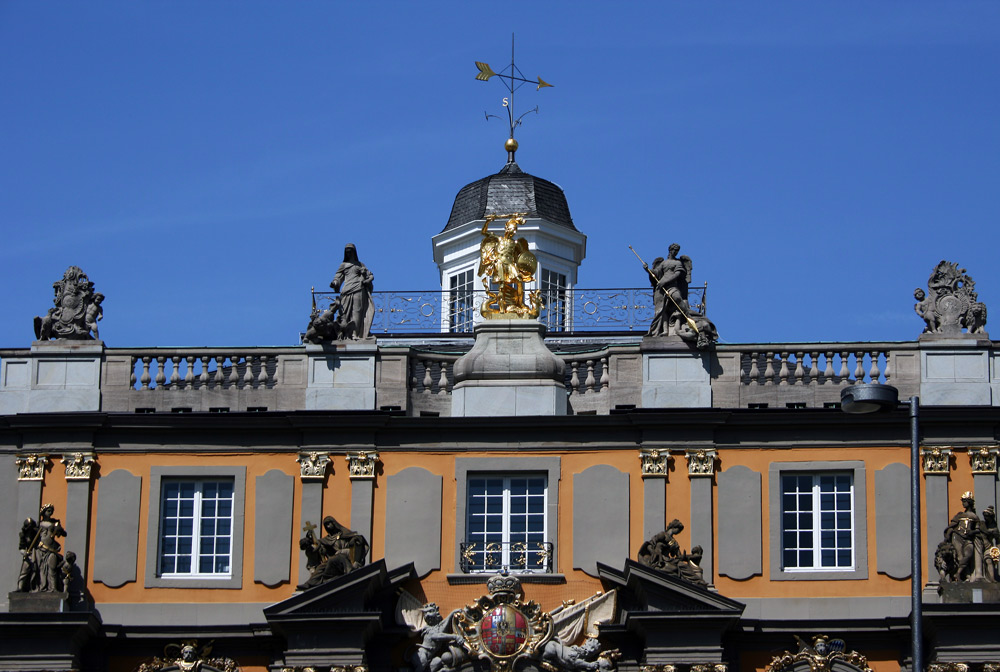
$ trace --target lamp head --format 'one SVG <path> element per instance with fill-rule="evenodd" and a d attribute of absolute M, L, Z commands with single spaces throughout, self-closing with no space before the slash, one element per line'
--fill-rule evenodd
<path fill-rule="evenodd" d="M 855 414 L 869 413 L 885 409 L 893 409 L 898 407 L 898 390 L 894 386 L 874 383 L 860 383 L 844 388 L 841 392 L 841 407 L 844 412 Z"/>

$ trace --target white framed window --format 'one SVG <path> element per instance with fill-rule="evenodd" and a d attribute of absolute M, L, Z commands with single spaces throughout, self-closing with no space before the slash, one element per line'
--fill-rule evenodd
<path fill-rule="evenodd" d="M 170 587 L 232 589 L 242 589 L 243 555 L 243 541 L 245 518 L 246 466 L 154 466 L 150 468 L 149 505 L 144 583 L 147 588 Z"/>
<path fill-rule="evenodd" d="M 468 475 L 466 505 L 466 531 L 463 551 L 463 568 L 467 573 L 494 572 L 505 568 L 510 571 L 530 573 L 551 571 L 551 548 L 547 535 L 548 488 L 546 473 L 480 474 Z"/>
<path fill-rule="evenodd" d="M 473 330 L 474 308 L 474 299 L 473 270 L 469 269 L 450 277 L 449 282 L 449 330 L 455 332 L 467 332 Z"/>
<path fill-rule="evenodd" d="M 232 574 L 233 508 L 233 480 L 196 480 L 166 479 L 161 482 L 161 497 L 159 535 L 159 554 L 158 573 L 161 578 L 229 578 Z"/>
<path fill-rule="evenodd" d="M 545 308 L 543 315 L 543 322 L 549 330 L 564 330 L 566 325 L 567 301 L 566 297 L 567 281 L 566 275 L 543 268 L 540 275 L 540 286 Z"/>
<path fill-rule="evenodd" d="M 854 494 L 853 479 L 851 473 L 830 473 L 814 474 L 797 473 L 781 475 L 782 501 L 782 563 L 784 571 L 843 570 L 853 570 L 855 562 L 854 541 Z"/>

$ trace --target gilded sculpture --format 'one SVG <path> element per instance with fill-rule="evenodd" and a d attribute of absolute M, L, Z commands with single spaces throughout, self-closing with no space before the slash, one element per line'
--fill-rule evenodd
<path fill-rule="evenodd" d="M 529 250 L 527 241 L 523 238 L 515 239 L 518 227 L 525 223 L 524 213 L 512 213 L 506 220 L 503 236 L 497 236 L 488 230 L 491 223 L 500 216 L 494 215 L 487 216 L 481 231 L 483 238 L 480 248 L 480 261 L 478 272 L 486 291 L 487 297 L 482 306 L 481 313 L 486 319 L 528 319 L 537 318 L 543 305 L 540 292 L 535 290 L 525 294 L 524 285 L 534 280 L 534 274 L 537 269 L 537 258 Z"/>

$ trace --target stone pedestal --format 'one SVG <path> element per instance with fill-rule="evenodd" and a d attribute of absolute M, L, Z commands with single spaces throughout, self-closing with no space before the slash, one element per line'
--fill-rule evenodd
<path fill-rule="evenodd" d="M 67 592 L 10 592 L 8 596 L 9 608 L 10 613 L 60 613 L 69 611 Z"/>
<path fill-rule="evenodd" d="M 1000 603 L 1000 584 L 986 581 L 975 581 L 971 582 L 957 582 L 941 584 L 939 590 L 942 603 Z"/>
<path fill-rule="evenodd" d="M 961 334 L 950 336 L 934 334 L 923 334 L 919 339 L 921 366 L 920 400 L 922 405 L 999 405 L 1000 400 L 994 398 L 991 387 L 989 354 L 991 343 L 987 334 Z"/>
<path fill-rule="evenodd" d="M 325 345 L 306 345 L 308 372 L 305 403 L 306 410 L 372 410 L 376 409 L 375 366 L 377 347 L 374 338 L 357 342 L 343 342 Z"/>
<path fill-rule="evenodd" d="M 37 341 L 33 343 L 28 356 L 4 359 L 0 366 L 0 415 L 31 412 L 65 412 L 101 410 L 100 384 L 101 380 L 101 365 L 104 349 L 102 341 Z"/>
<path fill-rule="evenodd" d="M 476 341 L 471 351 L 457 360 L 454 366 L 455 383 L 452 395 L 452 417 L 471 416 L 562 415 L 567 414 L 567 395 L 564 378 L 565 363 L 549 351 L 543 340 L 546 327 L 534 320 L 489 320 L 475 326 Z"/>
<path fill-rule="evenodd" d="M 688 408 L 711 407 L 712 403 L 710 354 L 693 349 L 690 345 L 677 336 L 664 337 L 648 337 L 643 339 L 641 346 L 643 359 L 642 408 Z"/>

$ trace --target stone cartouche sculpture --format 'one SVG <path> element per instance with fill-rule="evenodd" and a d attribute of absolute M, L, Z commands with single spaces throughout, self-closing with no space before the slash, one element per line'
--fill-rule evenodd
<path fill-rule="evenodd" d="M 453 672 L 469 659 L 468 652 L 464 645 L 464 638 L 452 629 L 452 613 L 445 619 L 441 614 L 437 603 L 428 603 L 420 609 L 425 623 L 418 633 L 420 640 L 408 653 L 407 658 L 414 672 Z"/>
<path fill-rule="evenodd" d="M 481 231 L 483 238 L 480 249 L 480 261 L 478 272 L 488 295 L 482 306 L 481 313 L 486 319 L 520 319 L 537 318 L 543 304 L 540 293 L 536 289 L 525 296 L 524 283 L 533 281 L 538 259 L 529 251 L 527 241 L 523 238 L 515 240 L 518 227 L 526 222 L 521 212 L 507 216 L 503 235 L 499 237 L 489 231 L 488 227 L 499 216 L 491 215 L 487 217 Z"/>
<path fill-rule="evenodd" d="M 305 536 L 300 540 L 300 547 L 307 556 L 307 567 L 310 571 L 310 577 L 306 582 L 296 587 L 300 590 L 305 590 L 329 581 L 364 566 L 369 546 L 367 540 L 360 534 L 341 525 L 331 515 L 323 518 L 323 527 L 326 534 L 318 540 L 313 532 L 316 526 L 307 524 Z"/>
<path fill-rule="evenodd" d="M 925 321 L 924 334 L 961 335 L 964 328 L 969 334 L 983 334 L 987 316 L 986 306 L 978 301 L 978 297 L 975 291 L 975 283 L 957 263 L 942 260 L 933 270 L 928 281 L 928 288 L 926 292 L 920 288 L 915 289 L 914 297 L 917 302 L 914 307 L 915 312 Z"/>
<path fill-rule="evenodd" d="M 30 518 L 24 520 L 19 537 L 19 549 L 22 555 L 21 567 L 15 592 L 61 592 L 65 591 L 66 577 L 72 570 L 72 563 L 67 564 L 60 552 L 61 546 L 56 539 L 67 535 L 59 520 L 53 517 L 54 509 L 53 504 L 44 504 L 39 512 L 39 518 L 37 522 Z"/>
<path fill-rule="evenodd" d="M 674 536 L 684 530 L 684 526 L 679 520 L 675 519 L 669 523 L 664 531 L 658 533 L 642 544 L 636 557 L 639 563 L 700 586 L 707 586 L 700 563 L 703 558 L 704 552 L 701 546 L 694 546 L 689 553 L 683 551 Z"/>
<path fill-rule="evenodd" d="M 654 316 L 646 336 L 678 336 L 684 340 L 695 344 L 698 349 L 705 349 L 714 345 L 718 339 L 718 333 L 714 324 L 703 315 L 692 310 L 688 300 L 693 264 L 689 256 L 684 255 L 678 256 L 680 245 L 674 243 L 669 246 L 667 259 L 658 256 L 650 267 L 643 261 L 643 267 L 647 270 L 654 293 Z"/>
<path fill-rule="evenodd" d="M 44 341 L 55 339 L 90 340 L 99 338 L 97 322 L 103 318 L 103 309 L 101 305 L 104 299 L 103 294 L 93 292 L 94 284 L 79 267 L 71 266 L 65 272 L 63 278 L 53 284 L 54 296 L 53 301 L 54 307 L 49 309 L 45 316 L 35 316 L 34 321 L 34 330 L 36 339 Z"/>
<path fill-rule="evenodd" d="M 339 340 L 356 340 L 369 338 L 374 315 L 373 290 L 374 276 L 370 270 L 360 261 L 354 244 L 347 244 L 345 248 L 344 259 L 338 268 L 329 286 L 339 293 L 327 310 L 321 312 L 317 309 L 314 301 L 310 322 L 303 338 L 303 342 L 317 344 Z"/>

